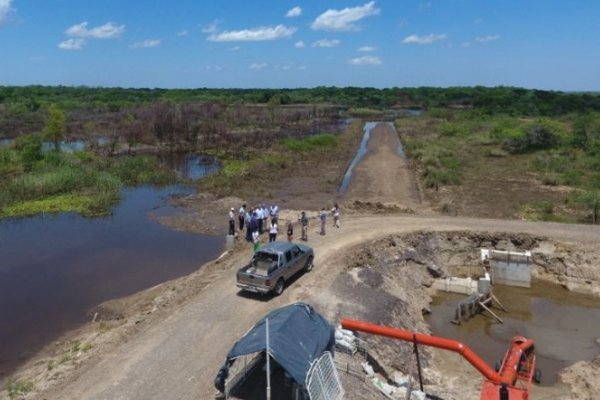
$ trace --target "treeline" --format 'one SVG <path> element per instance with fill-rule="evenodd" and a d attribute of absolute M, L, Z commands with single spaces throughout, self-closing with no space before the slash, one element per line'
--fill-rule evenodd
<path fill-rule="evenodd" d="M 50 104 L 57 104 L 64 110 L 87 110 L 95 112 L 114 112 L 148 103 L 167 101 L 179 103 L 200 103 L 213 102 L 223 104 L 266 104 L 277 105 L 300 104 L 336 104 L 348 107 L 359 107 L 381 109 L 397 107 L 430 108 L 471 108 L 485 114 L 499 114 L 531 116 L 545 116 L 600 111 L 600 95 L 596 93 L 575 93 L 506 87 L 467 87 L 435 88 L 431 87 L 401 88 L 396 87 L 381 89 L 365 87 L 320 87 L 300 89 L 212 89 L 208 88 L 188 89 L 108 88 L 51 86 L 0 86 L 0 113 L 25 114 L 48 108 Z"/>

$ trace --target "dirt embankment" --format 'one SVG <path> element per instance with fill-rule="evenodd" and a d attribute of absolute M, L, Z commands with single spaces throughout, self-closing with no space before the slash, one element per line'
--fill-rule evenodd
<path fill-rule="evenodd" d="M 367 147 L 368 151 L 364 158 L 354 168 L 352 178 L 347 190 L 343 197 L 346 202 L 358 201 L 364 203 L 378 203 L 387 204 L 406 209 L 415 209 L 421 204 L 419 191 L 414 174 L 410 167 L 409 160 L 398 154 L 399 137 L 396 131 L 388 123 L 381 123 L 371 130 L 370 137 Z"/>
<path fill-rule="evenodd" d="M 343 203 L 341 229 L 328 228 L 327 235 L 318 236 L 316 218 L 310 224 L 309 243 L 316 250 L 315 269 L 291 283 L 280 297 L 257 297 L 240 293 L 235 286 L 235 271 L 251 254 L 250 244 L 240 241 L 229 254 L 186 277 L 160 285 L 130 298 L 110 302 L 98 308 L 95 319 L 74 336 L 80 341 L 52 345 L 15 377 L 33 381 L 37 389 L 25 397 L 39 399 L 208 399 L 214 396 L 213 379 L 227 352 L 237 339 L 270 310 L 295 301 L 304 301 L 312 304 L 333 322 L 344 316 L 418 330 L 427 330 L 421 310 L 428 305 L 432 274 L 443 272 L 455 264 L 473 261 L 472 247 L 489 243 L 497 247 L 536 247 L 536 272 L 539 276 L 561 281 L 565 286 L 593 292 L 600 279 L 596 266 L 600 260 L 595 247 L 600 240 L 600 228 L 589 226 L 401 214 L 389 211 L 395 208 L 385 208 L 376 214 L 363 210 L 349 210 Z M 469 373 L 452 375 L 433 353 L 427 356 L 427 390 L 447 399 L 478 398 L 479 375 Z M 371 351 L 386 372 L 406 368 L 410 350 L 405 344 L 369 338 Z M 566 381 L 577 383 L 575 388 L 562 387 L 557 389 L 561 395 L 547 398 L 590 398 L 600 390 L 600 383 L 584 364 L 565 376 Z M 376 392 L 367 389 L 348 392 L 349 399 L 378 398 Z M 296 218 L 299 208 L 283 207 L 282 218 Z M 379 156 L 393 163 L 398 154 L 381 149 Z M 381 169 L 372 167 L 365 180 L 374 182 Z M 364 199 L 378 195 L 365 193 Z"/>

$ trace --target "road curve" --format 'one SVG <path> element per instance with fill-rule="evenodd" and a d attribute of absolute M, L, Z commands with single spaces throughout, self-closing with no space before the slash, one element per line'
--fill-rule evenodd
<path fill-rule="evenodd" d="M 310 229 L 310 245 L 314 246 L 316 257 L 314 270 L 300 278 L 279 297 L 263 301 L 256 298 L 240 296 L 234 282 L 235 271 L 241 261 L 250 255 L 239 253 L 224 259 L 221 269 L 212 278 L 212 282 L 181 308 L 175 309 L 169 317 L 150 326 L 123 344 L 113 349 L 94 365 L 84 367 L 76 380 L 38 395 L 40 399 L 123 400 L 192 400 L 213 398 L 215 393 L 212 381 L 230 346 L 260 318 L 272 309 L 299 300 L 310 302 L 331 284 L 344 266 L 338 261 L 338 255 L 364 242 L 394 233 L 405 233 L 421 230 L 444 231 L 503 232 L 524 233 L 549 238 L 562 242 L 595 244 L 600 242 L 600 230 L 598 226 L 467 218 L 407 215 L 345 215 L 342 220 L 342 229 L 329 229 L 326 236 L 316 235 L 316 221 Z"/>

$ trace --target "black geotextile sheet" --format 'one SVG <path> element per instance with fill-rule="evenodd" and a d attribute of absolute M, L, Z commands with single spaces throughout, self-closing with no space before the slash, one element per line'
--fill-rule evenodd
<path fill-rule="evenodd" d="M 327 320 L 315 311 L 310 305 L 303 303 L 295 303 L 272 311 L 262 319 L 235 344 L 228 354 L 226 364 L 230 365 L 238 357 L 259 352 L 266 352 L 267 345 L 266 340 L 266 319 L 269 319 L 269 353 L 273 359 L 283 367 L 286 371 L 299 385 L 304 386 L 307 373 L 312 362 L 326 351 L 333 352 L 335 344 L 334 330 Z"/>

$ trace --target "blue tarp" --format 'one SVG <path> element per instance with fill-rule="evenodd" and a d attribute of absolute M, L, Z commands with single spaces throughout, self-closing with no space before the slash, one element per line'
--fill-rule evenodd
<path fill-rule="evenodd" d="M 334 329 L 327 320 L 315 311 L 310 305 L 303 303 L 296 303 L 272 311 L 262 319 L 235 344 L 228 354 L 224 367 L 226 371 L 221 370 L 215 381 L 216 386 L 220 376 L 224 383 L 228 368 L 236 358 L 246 355 L 261 352 L 266 352 L 266 319 L 269 319 L 269 354 L 300 386 L 304 387 L 306 376 L 312 362 L 326 351 L 333 352 L 335 344 Z"/>

